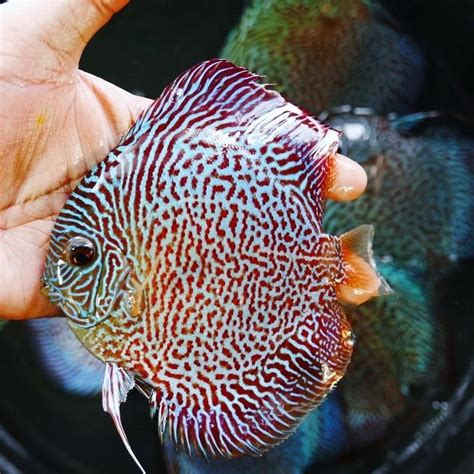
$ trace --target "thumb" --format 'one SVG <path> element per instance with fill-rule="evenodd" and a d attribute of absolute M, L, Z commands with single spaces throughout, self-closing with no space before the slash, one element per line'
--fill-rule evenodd
<path fill-rule="evenodd" d="M 96 32 L 109 21 L 112 16 L 126 5 L 129 0 L 11 0 L 0 8 L 2 28 L 6 27 L 2 35 L 10 43 L 15 42 L 17 49 L 25 49 L 26 57 L 35 58 L 36 64 L 55 70 L 55 72 L 66 72 L 77 67 L 84 48 Z"/>

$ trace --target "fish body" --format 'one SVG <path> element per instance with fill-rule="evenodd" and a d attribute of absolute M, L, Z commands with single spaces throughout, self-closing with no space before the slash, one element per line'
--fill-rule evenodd
<path fill-rule="evenodd" d="M 285 97 L 315 114 L 342 104 L 372 108 L 379 113 L 407 113 L 413 109 L 420 95 L 424 75 L 425 63 L 421 50 L 410 37 L 398 29 L 376 2 L 357 0 L 253 0 L 246 9 L 238 25 L 230 34 L 220 55 L 269 79 Z"/>
<path fill-rule="evenodd" d="M 194 67 L 175 80 L 135 124 L 119 146 L 84 178 L 66 203 L 53 229 L 43 282 L 51 301 L 62 308 L 73 331 L 92 354 L 107 364 L 103 392 L 104 409 L 110 413 L 129 449 L 120 421 L 119 404 L 125 400 L 127 392 L 137 385 L 149 399 L 152 414 L 157 413 L 160 433 L 168 432 L 174 444 L 212 456 L 258 455 L 292 434 L 305 415 L 318 405 L 346 371 L 354 342 L 349 324 L 337 299 L 351 288 L 367 299 L 383 290 L 383 282 L 375 272 L 371 255 L 371 228 L 366 225 L 338 237 L 322 233 L 321 222 L 327 189 L 331 181 L 339 135 L 262 85 L 253 74 L 224 60 L 211 60 Z"/>
<path fill-rule="evenodd" d="M 406 426 L 412 426 L 416 419 L 412 411 L 431 401 L 427 394 L 442 387 L 445 367 L 445 335 L 442 324 L 433 307 L 431 290 L 419 273 L 407 267 L 378 261 L 378 268 L 395 293 L 379 300 L 371 300 L 356 308 L 348 308 L 346 312 L 358 342 L 347 375 L 338 387 L 338 393 L 344 402 L 347 449 L 361 448 L 386 436 L 394 421 L 398 420 Z"/>
<path fill-rule="evenodd" d="M 236 459 L 209 462 L 183 452 L 176 453 L 170 439 L 166 444 L 166 456 L 170 472 L 184 474 L 225 474 L 250 474 L 293 473 L 298 474 L 324 469 L 328 462 L 338 462 L 342 456 L 359 451 L 365 454 L 370 444 L 382 440 L 396 420 L 403 420 L 406 427 L 416 421 L 412 410 L 420 411 L 420 401 L 412 396 L 413 389 L 422 392 L 439 388 L 444 365 L 443 332 L 433 313 L 430 301 L 430 294 L 417 274 L 404 267 L 378 261 L 377 268 L 393 290 L 395 294 L 370 300 L 358 307 L 347 307 L 346 312 L 357 342 L 346 374 L 319 407 L 308 415 L 292 436 L 257 459 L 246 456 Z M 347 462 L 344 467 L 347 472 L 357 471 L 358 464 Z"/>

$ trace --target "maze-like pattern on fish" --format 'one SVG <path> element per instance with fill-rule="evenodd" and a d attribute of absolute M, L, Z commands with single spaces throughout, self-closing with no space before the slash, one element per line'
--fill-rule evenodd
<path fill-rule="evenodd" d="M 260 84 L 252 74 L 223 60 L 205 62 L 179 77 L 138 121 L 120 145 L 82 181 L 58 218 L 51 247 L 53 257 L 60 258 L 64 243 L 76 235 L 86 236 L 97 244 L 98 258 L 87 270 L 57 269 L 63 291 L 60 302 L 82 342 L 100 359 L 129 371 L 151 388 L 150 407 L 158 412 L 161 433 L 167 426 L 176 443 L 213 455 L 257 454 L 289 435 L 308 411 L 315 407 L 342 376 L 350 358 L 353 343 L 350 328 L 337 301 L 334 286 L 344 279 L 340 239 L 321 233 L 321 219 L 327 187 L 331 178 L 332 158 L 338 143 L 338 133 L 323 125 Z"/>

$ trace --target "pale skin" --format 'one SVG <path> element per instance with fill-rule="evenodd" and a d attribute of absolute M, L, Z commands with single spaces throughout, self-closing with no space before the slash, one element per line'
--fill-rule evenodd
<path fill-rule="evenodd" d="M 117 12 L 127 4 L 127 0 L 13 0 L 0 6 L 0 272 L 0 318 L 17 320 L 60 315 L 59 310 L 40 293 L 40 278 L 43 272 L 50 234 L 55 220 L 68 196 L 84 174 L 116 146 L 121 136 L 152 101 L 146 98 L 135 96 L 100 78 L 79 70 L 78 63 L 85 46 L 96 32 Z M 341 200 L 355 199 L 365 190 L 367 176 L 361 167 L 346 157 L 337 154 L 335 179 L 329 193 L 330 199 Z"/>

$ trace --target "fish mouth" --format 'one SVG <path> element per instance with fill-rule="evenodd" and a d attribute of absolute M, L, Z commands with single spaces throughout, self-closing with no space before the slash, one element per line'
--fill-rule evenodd
<path fill-rule="evenodd" d="M 51 292 L 50 286 L 46 279 L 43 277 L 41 277 L 40 281 L 41 285 L 40 288 L 40 292 L 44 297 L 49 298 L 49 296 Z"/>
<path fill-rule="evenodd" d="M 49 282 L 47 278 L 43 276 L 40 280 L 41 285 L 39 290 L 41 294 L 45 297 L 52 303 L 57 306 L 61 301 L 61 294 L 59 290 L 53 285 Z"/>

